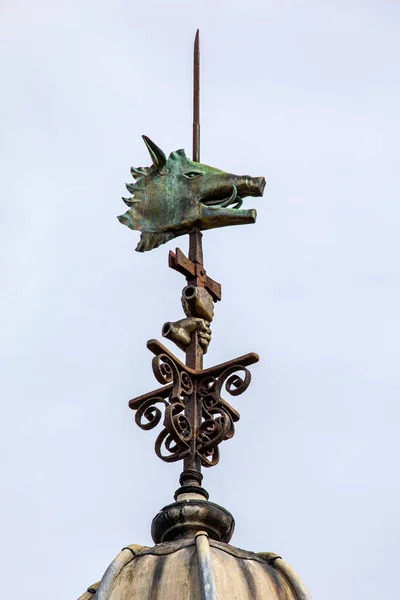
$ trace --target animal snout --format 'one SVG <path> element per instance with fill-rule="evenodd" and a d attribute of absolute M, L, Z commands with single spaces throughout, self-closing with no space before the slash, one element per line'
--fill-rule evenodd
<path fill-rule="evenodd" d="M 234 184 L 237 186 L 239 195 L 262 196 L 265 188 L 266 182 L 264 177 L 256 177 L 245 176 L 241 177 L 238 177 Z"/>

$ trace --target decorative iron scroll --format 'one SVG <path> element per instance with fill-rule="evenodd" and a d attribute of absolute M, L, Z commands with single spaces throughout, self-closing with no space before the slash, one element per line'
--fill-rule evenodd
<path fill-rule="evenodd" d="M 144 430 L 156 428 L 164 414 L 163 427 L 155 442 L 155 449 L 157 456 L 166 462 L 173 462 L 189 458 L 200 459 L 201 465 L 208 467 L 216 465 L 219 460 L 219 445 L 222 441 L 232 438 L 235 432 L 234 423 L 240 419 L 239 413 L 222 398 L 223 390 L 232 396 L 241 395 L 250 384 L 251 378 L 250 372 L 246 367 L 258 361 L 258 356 L 254 353 L 247 354 L 231 361 L 203 370 L 195 371 L 184 365 L 157 340 L 150 340 L 146 346 L 155 354 L 152 362 L 153 372 L 158 382 L 164 384 L 163 387 L 131 400 L 128 407 L 136 411 L 135 420 L 138 426 Z M 193 418 L 193 406 L 197 406 L 197 417 Z"/>

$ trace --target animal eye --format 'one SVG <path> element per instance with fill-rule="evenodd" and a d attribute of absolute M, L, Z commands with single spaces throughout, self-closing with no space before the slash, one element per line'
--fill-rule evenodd
<path fill-rule="evenodd" d="M 189 172 L 184 174 L 184 176 L 187 178 L 192 179 L 202 174 L 198 172 Z"/>

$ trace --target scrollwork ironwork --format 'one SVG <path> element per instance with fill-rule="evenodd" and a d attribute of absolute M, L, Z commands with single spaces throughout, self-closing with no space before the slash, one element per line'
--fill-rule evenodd
<path fill-rule="evenodd" d="M 218 382 L 217 386 L 219 391 L 220 392 L 225 382 L 225 389 L 230 395 L 235 396 L 242 394 L 247 389 L 250 384 L 251 380 L 251 375 L 249 370 L 243 366 L 239 364 L 235 364 L 226 369 L 218 378 Z M 244 371 L 244 378 L 240 377 L 237 373 L 239 371 Z"/>
<path fill-rule="evenodd" d="M 162 403 L 166 405 L 165 399 L 160 397 L 153 397 L 143 402 L 137 409 L 135 417 L 135 422 L 141 429 L 146 430 L 150 430 L 158 425 L 162 417 L 162 411 L 156 405 L 156 403 Z M 147 423 L 142 420 L 147 419 Z"/>
<path fill-rule="evenodd" d="M 153 357 L 152 364 L 153 372 L 155 377 L 159 383 L 164 384 L 171 383 L 174 379 L 174 374 L 176 378 L 177 371 L 177 367 L 175 363 L 167 354 L 162 353 Z"/>
<path fill-rule="evenodd" d="M 238 396 L 248 388 L 251 380 L 250 372 L 246 367 L 259 359 L 256 354 L 250 354 L 205 370 L 194 371 L 184 365 L 160 343 L 152 339 L 147 345 L 155 354 L 152 364 L 155 377 L 164 387 L 130 401 L 129 406 L 136 411 L 135 422 L 144 430 L 154 429 L 161 421 L 164 407 L 163 426 L 155 441 L 155 450 L 158 457 L 166 462 L 174 462 L 191 456 L 199 458 L 203 466 L 208 467 L 216 465 L 220 459 L 219 444 L 223 441 L 232 438 L 235 432 L 234 424 L 241 416 L 221 395 L 224 391 L 231 396 Z M 193 412 L 188 407 L 197 406 L 197 418 L 193 417 Z"/>
<path fill-rule="evenodd" d="M 194 393 L 193 379 L 174 356 L 162 352 L 154 356 L 152 363 L 153 371 L 157 381 L 168 385 L 160 389 L 130 401 L 129 406 L 136 411 L 135 420 L 140 428 L 146 430 L 152 429 L 159 424 L 163 415 L 161 410 L 157 404 L 165 404 L 163 427 L 156 440 L 155 449 L 157 456 L 166 462 L 172 462 L 180 460 L 189 454 L 190 446 L 190 440 L 193 436 L 191 424 L 185 414 L 185 399 Z"/>
<path fill-rule="evenodd" d="M 251 382 L 251 374 L 245 367 L 239 364 L 233 364 L 216 376 L 206 376 L 201 379 L 198 386 L 198 392 L 201 396 L 203 421 L 199 427 L 197 439 L 197 451 L 202 461 L 203 466 L 208 467 L 215 466 L 219 461 L 219 452 L 218 445 L 223 441 L 232 438 L 235 432 L 234 422 L 240 419 L 239 415 L 221 396 L 222 387 L 232 396 L 239 395 L 245 391 Z M 241 377 L 236 373 L 241 370 L 245 375 Z"/>

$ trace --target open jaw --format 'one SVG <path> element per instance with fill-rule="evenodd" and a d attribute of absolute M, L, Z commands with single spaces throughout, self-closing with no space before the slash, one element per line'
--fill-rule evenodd
<path fill-rule="evenodd" d="M 237 187 L 232 183 L 232 192 L 229 197 L 217 192 L 210 197 L 201 201 L 201 202 L 207 206 L 217 206 L 226 208 L 230 206 L 233 209 L 239 209 L 242 205 L 243 201 L 242 197 L 238 195 Z"/>
<path fill-rule="evenodd" d="M 265 185 L 265 180 L 263 177 L 255 178 L 244 176 L 233 176 L 230 186 L 225 185 L 212 191 L 204 198 L 200 201 L 206 206 L 224 208 L 239 209 L 242 205 L 244 197 L 251 196 L 262 196 Z"/>

